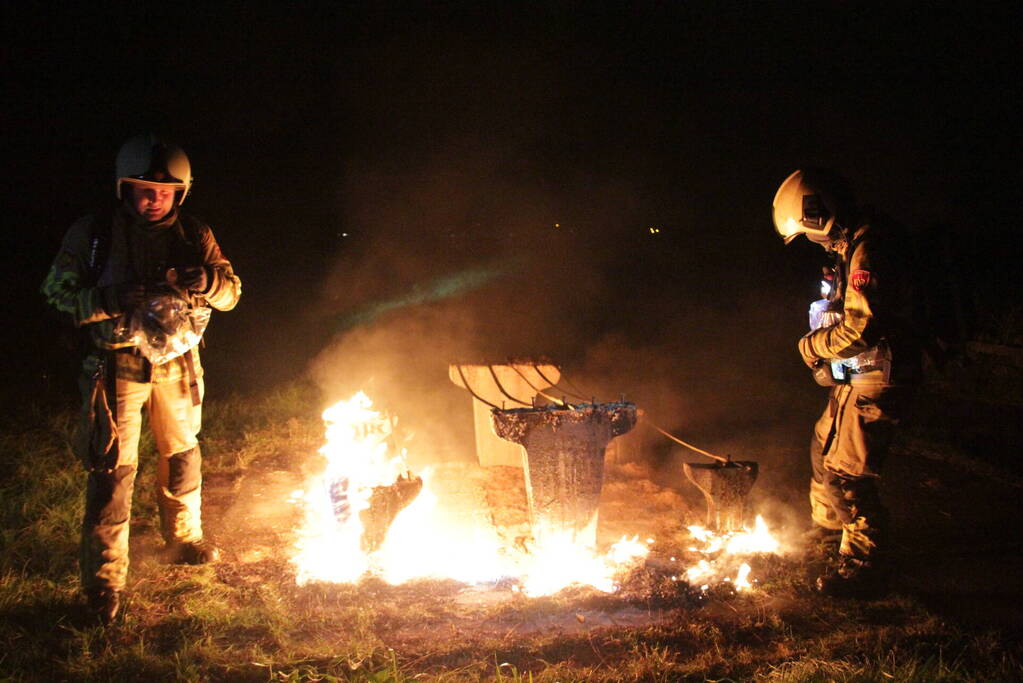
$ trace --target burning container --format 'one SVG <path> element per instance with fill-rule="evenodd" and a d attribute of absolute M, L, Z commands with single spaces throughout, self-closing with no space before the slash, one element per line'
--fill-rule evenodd
<path fill-rule="evenodd" d="M 492 410 L 493 430 L 501 438 L 520 444 L 525 448 L 524 472 L 530 516 L 534 539 L 541 545 L 553 538 L 595 548 L 598 507 L 602 486 L 605 449 L 612 439 L 631 430 L 636 422 L 636 406 L 630 402 L 596 404 L 558 405 L 530 408 Z"/>
<path fill-rule="evenodd" d="M 684 463 L 683 468 L 687 477 L 704 495 L 707 505 L 706 526 L 719 532 L 739 532 L 744 530 L 746 518 L 746 499 L 757 477 L 758 467 L 757 462 L 724 460 L 716 463 Z"/>

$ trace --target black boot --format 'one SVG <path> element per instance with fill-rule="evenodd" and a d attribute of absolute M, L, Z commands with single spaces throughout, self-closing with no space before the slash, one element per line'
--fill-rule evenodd
<path fill-rule="evenodd" d="M 839 559 L 837 567 L 830 568 L 816 579 L 816 589 L 820 593 L 831 597 L 857 599 L 876 599 L 884 596 L 888 589 L 888 574 L 871 562 L 842 555 Z"/>
<path fill-rule="evenodd" d="M 205 539 L 197 541 L 185 543 L 176 542 L 168 544 L 167 552 L 170 563 L 185 564 L 198 565 L 216 562 L 220 559 L 221 552 L 213 543 Z"/>
<path fill-rule="evenodd" d="M 90 613 L 99 620 L 102 624 L 107 625 L 114 621 L 120 610 L 121 604 L 121 595 L 120 591 L 112 590 L 91 590 L 86 592 L 87 607 Z"/>

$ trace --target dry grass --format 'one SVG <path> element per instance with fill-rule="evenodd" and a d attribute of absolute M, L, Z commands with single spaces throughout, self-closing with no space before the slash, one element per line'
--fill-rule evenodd
<path fill-rule="evenodd" d="M 755 568 L 762 585 L 756 593 L 735 595 L 724 589 L 700 596 L 679 583 L 666 583 L 654 571 L 636 572 L 616 596 L 576 587 L 545 599 L 491 593 L 478 600 L 467 599 L 466 587 L 451 581 L 419 580 L 395 587 L 371 578 L 357 585 L 296 584 L 284 550 L 246 561 L 232 555 L 217 565 L 202 567 L 167 566 L 159 561 L 155 507 L 149 494 L 136 494 L 130 597 L 122 618 L 106 629 L 86 619 L 78 596 L 75 560 L 83 478 L 68 449 L 71 418 L 37 413 L 7 424 L 0 445 L 0 516 L 0 678 L 10 680 L 497 681 L 941 681 L 1020 680 L 1020 645 L 1007 633 L 995 630 L 978 633 L 942 618 L 907 593 L 865 603 L 833 602 L 808 594 L 806 558 L 760 558 Z M 260 399 L 235 399 L 209 405 L 204 445 L 211 492 L 207 515 L 229 509 L 237 497 L 240 474 L 285 466 L 291 453 L 315 451 L 321 430 L 314 396 L 304 387 L 291 387 Z"/>

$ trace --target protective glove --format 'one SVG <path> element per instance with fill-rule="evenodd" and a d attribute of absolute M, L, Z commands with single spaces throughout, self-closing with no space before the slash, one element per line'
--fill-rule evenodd
<path fill-rule="evenodd" d="M 180 289 L 201 294 L 207 292 L 210 280 L 205 267 L 201 266 L 193 267 L 181 267 L 172 269 L 173 274 L 173 279 L 169 277 L 169 281 Z"/>
<path fill-rule="evenodd" d="M 825 361 L 817 361 L 811 368 L 813 372 L 813 376 L 815 381 L 818 385 L 826 387 L 835 386 L 839 383 L 833 376 L 830 363 Z"/>

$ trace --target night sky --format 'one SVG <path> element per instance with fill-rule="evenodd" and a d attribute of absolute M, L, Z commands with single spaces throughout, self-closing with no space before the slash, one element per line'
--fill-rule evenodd
<path fill-rule="evenodd" d="M 735 410 L 704 411 L 706 423 L 724 424 L 789 385 L 803 425 L 819 400 L 795 351 L 824 252 L 803 240 L 784 249 L 770 222 L 770 202 L 780 181 L 801 165 L 832 165 L 850 177 L 860 196 L 908 224 L 936 276 L 959 286 L 972 325 L 982 327 L 985 313 L 972 303 L 1019 291 L 1009 280 L 1019 216 L 1017 174 L 1003 171 L 1020 153 L 1013 121 L 1020 90 L 1009 59 L 1019 49 L 1019 11 L 1007 3 L 915 3 L 897 8 L 863 3 L 629 3 L 608 10 L 603 3 L 530 3 L 513 11 L 444 3 L 399 11 L 389 3 L 360 3 L 356 8 L 162 3 L 160 9 L 48 10 L 31 3 L 4 3 L 4 280 L 9 302 L 4 347 L 4 391 L 71 393 L 36 292 L 64 232 L 76 217 L 112 202 L 113 159 L 123 139 L 149 129 L 180 143 L 191 157 L 196 182 L 184 208 L 208 221 L 244 284 L 238 309 L 214 316 L 204 357 L 212 394 L 248 391 L 304 374 L 308 367 L 329 391 L 397 380 L 428 396 L 449 359 L 545 354 L 565 363 L 604 392 L 627 391 L 674 410 L 701 414 L 695 395 L 713 396 Z M 440 282 L 456 283 L 437 301 L 415 297 Z M 380 303 L 413 301 L 373 317 Z"/>

